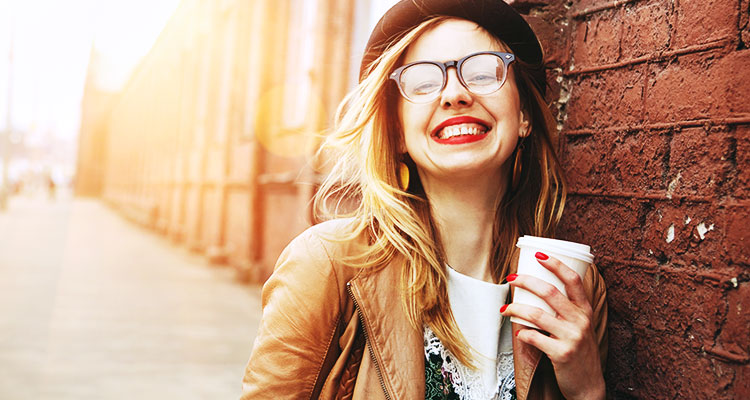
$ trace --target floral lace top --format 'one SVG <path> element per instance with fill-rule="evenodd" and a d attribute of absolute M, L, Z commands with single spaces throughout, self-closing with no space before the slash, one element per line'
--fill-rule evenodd
<path fill-rule="evenodd" d="M 460 363 L 443 345 L 431 329 L 425 325 L 424 332 L 425 372 L 425 400 L 476 400 L 480 399 L 505 400 L 516 400 L 516 391 L 512 351 L 498 351 L 497 364 L 497 387 L 491 388 L 485 388 L 478 373 Z M 509 336 L 510 324 L 504 324 L 501 336 Z"/>

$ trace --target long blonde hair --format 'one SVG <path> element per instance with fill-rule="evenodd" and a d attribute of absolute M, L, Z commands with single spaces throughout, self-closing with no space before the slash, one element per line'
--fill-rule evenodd
<path fill-rule="evenodd" d="M 451 353 L 465 365 L 475 366 L 469 346 L 455 323 L 448 299 L 445 260 L 428 202 L 411 159 L 400 160 L 399 145 L 401 131 L 396 110 L 398 91 L 389 81 L 389 75 L 399 64 L 408 47 L 423 33 L 450 17 L 436 17 L 422 23 L 384 51 L 370 67 L 358 86 L 342 102 L 337 112 L 335 129 L 326 139 L 320 151 L 334 151 L 336 163 L 316 194 L 314 207 L 317 213 L 325 218 L 348 216 L 354 217 L 355 225 L 351 231 L 341 233 L 335 240 L 348 241 L 365 234 L 370 244 L 363 252 L 342 261 L 353 267 L 376 269 L 383 268 L 396 257 L 403 257 L 401 273 L 402 300 L 409 320 L 416 330 L 427 324 Z M 525 140 L 521 155 L 523 166 L 517 190 L 508 188 L 496 212 L 493 233 L 493 247 L 490 256 L 493 277 L 497 280 L 508 273 L 515 243 L 520 235 L 552 236 L 562 213 L 566 195 L 564 178 L 554 150 L 552 137 L 556 124 L 540 92 L 527 69 L 532 68 L 519 61 L 514 64 L 516 81 L 523 107 L 530 121 L 531 133 Z M 413 183 L 408 192 L 399 188 L 398 169 L 402 160 L 410 166 Z M 338 206 L 347 199 L 356 199 L 356 209 L 343 213 Z"/>

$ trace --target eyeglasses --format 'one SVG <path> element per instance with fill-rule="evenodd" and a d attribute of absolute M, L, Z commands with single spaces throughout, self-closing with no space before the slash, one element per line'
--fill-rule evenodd
<path fill-rule="evenodd" d="M 451 67 L 456 68 L 458 77 L 461 84 L 472 93 L 480 95 L 490 94 L 500 89 L 505 82 L 510 64 L 515 60 L 515 56 L 509 53 L 488 51 L 474 53 L 460 59 L 443 63 L 432 61 L 421 61 L 408 64 L 396 69 L 389 77 L 397 83 L 400 93 L 409 101 L 415 103 L 427 103 L 437 99 L 447 83 L 447 70 Z"/>

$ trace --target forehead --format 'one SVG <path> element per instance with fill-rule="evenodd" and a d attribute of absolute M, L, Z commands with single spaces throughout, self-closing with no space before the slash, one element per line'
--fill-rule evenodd
<path fill-rule="evenodd" d="M 460 19 L 447 19 L 426 31 L 409 46 L 404 56 L 404 63 L 426 60 L 442 62 L 459 59 L 469 54 L 482 51 L 504 51 L 498 40 L 474 22 Z"/>

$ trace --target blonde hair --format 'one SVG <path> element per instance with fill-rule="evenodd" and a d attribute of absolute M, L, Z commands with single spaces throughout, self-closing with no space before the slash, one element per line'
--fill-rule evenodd
<path fill-rule="evenodd" d="M 412 181 L 416 180 L 408 192 L 400 189 L 398 181 L 400 128 L 396 110 L 398 91 L 389 81 L 389 75 L 399 64 L 408 47 L 423 33 L 450 17 L 436 17 L 422 23 L 384 51 L 369 67 L 359 85 L 346 97 L 337 110 L 335 129 L 326 139 L 320 151 L 334 150 L 336 163 L 316 194 L 314 206 L 318 214 L 327 217 L 354 216 L 355 224 L 351 231 L 339 233 L 335 240 L 346 241 L 365 235 L 369 244 L 363 252 L 342 261 L 353 267 L 377 270 L 384 267 L 397 256 L 404 259 L 401 275 L 402 299 L 409 321 L 418 330 L 425 324 L 432 329 L 445 347 L 466 366 L 475 366 L 469 346 L 457 326 L 448 301 L 445 259 L 426 198 L 411 160 L 405 160 L 410 165 Z M 551 137 L 557 125 L 525 65 L 519 61 L 514 64 L 515 78 L 522 104 L 531 124 L 531 134 L 525 140 L 521 156 L 523 165 L 518 188 L 507 190 L 496 212 L 493 233 L 493 248 L 489 258 L 493 276 L 497 281 L 508 273 L 516 241 L 520 235 L 551 236 L 561 216 L 566 195 L 564 178 L 555 154 Z M 340 205 L 348 199 L 355 199 L 357 203 L 353 212 L 342 212 Z"/>

